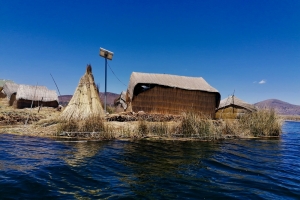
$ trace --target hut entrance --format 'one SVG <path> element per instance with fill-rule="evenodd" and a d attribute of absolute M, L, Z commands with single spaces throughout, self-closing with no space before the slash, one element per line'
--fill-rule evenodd
<path fill-rule="evenodd" d="M 13 106 L 15 101 L 16 101 L 16 93 L 13 93 L 10 98 L 9 101 L 9 106 Z"/>

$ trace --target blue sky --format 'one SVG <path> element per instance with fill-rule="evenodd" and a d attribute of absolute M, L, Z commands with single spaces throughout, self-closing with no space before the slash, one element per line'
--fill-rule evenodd
<path fill-rule="evenodd" d="M 57 89 L 50 76 L 50 72 L 54 77 L 62 94 L 73 94 L 81 76 L 84 74 L 86 65 L 91 63 L 96 83 L 100 84 L 100 91 L 104 92 L 105 78 L 104 58 L 99 57 L 99 47 L 114 51 L 114 59 L 108 63 L 121 82 L 114 75 L 108 68 L 108 91 L 118 93 L 126 89 L 132 72 L 159 73 L 198 77 L 202 77 L 220 92 L 223 99 L 235 91 L 235 95 L 251 104 L 262 100 L 274 98 L 300 105 L 300 1 L 296 0 L 285 1 L 281 0 L 215 0 L 203 1 L 199 0 L 179 1 L 144 0 L 72 1 L 39 0 L 15 1 L 0 0 L 0 78 L 9 79 L 21 84 L 44 85 L 51 89 Z"/>

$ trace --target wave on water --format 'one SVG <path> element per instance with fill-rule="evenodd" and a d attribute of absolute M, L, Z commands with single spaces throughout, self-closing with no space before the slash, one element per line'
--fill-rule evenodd
<path fill-rule="evenodd" d="M 175 199 L 187 198 L 192 199 L 206 198 L 211 199 L 215 198 L 222 199 L 300 199 L 300 162 L 299 158 L 300 146 L 300 123 L 292 122 L 284 122 L 283 133 L 280 138 L 271 139 L 230 140 L 211 142 L 187 141 L 97 141 L 75 140 L 60 140 L 3 134 L 0 135 L 0 199 L 62 198 L 67 199 L 89 198 L 104 199 L 102 198 Z"/>

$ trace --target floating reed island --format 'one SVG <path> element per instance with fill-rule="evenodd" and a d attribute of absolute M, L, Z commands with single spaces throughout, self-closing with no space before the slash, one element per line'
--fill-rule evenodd
<path fill-rule="evenodd" d="M 9 112 L 0 111 L 0 126 L 2 124 L 2 133 L 14 133 L 40 136 L 59 137 L 68 137 L 97 140 L 116 139 L 151 139 L 180 140 L 213 140 L 233 138 L 277 137 L 281 134 L 282 118 L 273 110 L 260 110 L 233 96 L 221 101 L 219 92 L 211 86 L 202 78 L 196 78 L 157 74 L 132 73 L 127 91 L 122 93 L 116 102 L 121 109 L 109 109 L 120 111 L 116 113 L 105 114 L 99 94 L 92 72 L 92 67 L 88 65 L 85 73 L 81 78 L 72 98 L 67 106 L 61 110 L 41 108 L 45 115 L 37 115 L 37 108 L 22 111 L 30 113 L 15 123 L 24 125 L 16 127 L 11 123 L 8 112 L 14 113 L 20 111 L 10 108 Z M 24 127 L 25 118 L 35 116 L 35 120 L 27 120 L 28 124 Z"/>
<path fill-rule="evenodd" d="M 194 139 L 205 140 L 211 140 L 231 138 L 262 137 L 279 136 L 281 132 L 282 120 L 273 110 L 258 110 L 253 106 L 233 96 L 220 102 L 220 95 L 218 91 L 207 83 L 203 78 L 186 77 L 162 74 L 150 74 L 133 72 L 130 78 L 129 84 L 127 92 L 122 92 L 120 96 L 116 101 L 123 108 L 123 112 L 108 115 L 104 116 L 100 100 L 97 96 L 94 80 L 92 75 L 91 66 L 88 66 L 87 71 L 81 80 L 71 101 L 62 114 L 64 121 L 58 123 L 57 128 L 57 136 L 64 136 L 99 139 L 132 138 Z M 93 97 L 98 106 L 95 109 L 91 109 L 93 106 Z M 221 116 L 216 117 L 216 113 L 222 112 Z M 78 109 L 82 111 L 74 115 Z M 71 118 L 72 115 L 81 117 Z M 83 85 L 86 89 L 80 89 Z M 64 115 L 67 110 L 68 115 Z"/>

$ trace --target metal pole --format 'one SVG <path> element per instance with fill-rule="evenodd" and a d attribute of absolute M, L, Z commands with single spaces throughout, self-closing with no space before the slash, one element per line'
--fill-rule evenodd
<path fill-rule="evenodd" d="M 107 59 L 105 56 L 105 101 L 104 105 L 105 115 L 107 113 L 106 110 L 107 96 Z"/>

